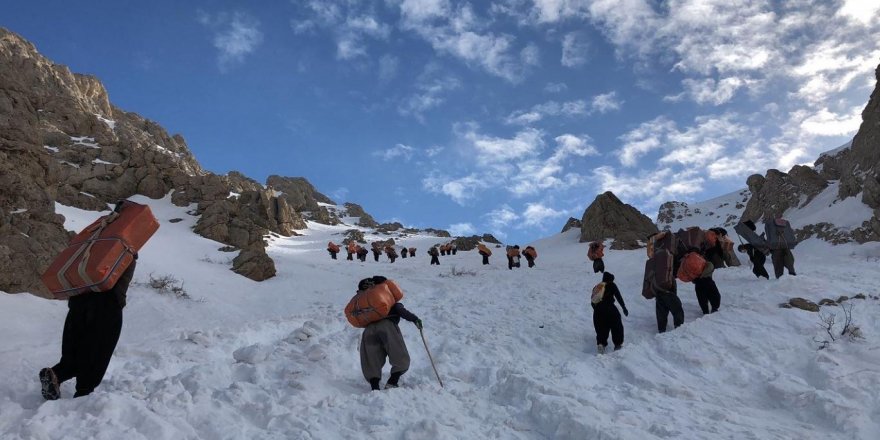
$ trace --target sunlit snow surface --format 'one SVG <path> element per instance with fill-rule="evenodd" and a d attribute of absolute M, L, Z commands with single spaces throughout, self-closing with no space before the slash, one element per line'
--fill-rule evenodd
<path fill-rule="evenodd" d="M 218 251 L 221 245 L 190 232 L 197 219 L 168 200 L 136 199 L 150 204 L 162 227 L 140 254 L 135 281 L 143 284 L 151 274 L 176 276 L 196 302 L 165 297 L 139 284 L 131 287 L 121 339 L 102 386 L 86 398 L 72 399 L 73 382 L 64 384 L 62 400 L 47 402 L 40 396 L 37 371 L 58 361 L 66 304 L 24 295 L 0 295 L 0 438 L 7 439 L 576 439 L 878 439 L 880 430 L 880 300 L 852 300 L 854 320 L 865 336 L 863 341 L 840 340 L 821 351 L 814 340 L 827 338 L 815 313 L 777 308 L 793 295 L 815 300 L 862 293 L 880 295 L 880 245 L 834 247 L 819 241 L 803 242 L 796 250 L 798 277 L 757 281 L 746 267 L 717 270 L 715 277 L 723 295 L 721 312 L 702 318 L 691 285 L 679 285 L 687 322 L 679 329 L 657 336 L 653 302 L 639 296 L 645 251 L 608 251 L 606 267 L 615 274 L 629 309 L 624 350 L 597 356 L 587 292 L 600 278 L 587 268 L 586 245 L 577 243 L 577 230 L 537 241 L 537 268 L 508 270 L 500 248 L 485 267 L 475 251 L 441 258 L 441 266 L 429 266 L 427 248 L 445 239 L 418 235 L 398 240 L 419 250 L 415 258 L 361 262 L 330 259 L 324 247 L 350 227 L 310 224 L 303 237 L 272 237 L 269 250 L 279 275 L 259 284 L 230 272 L 232 254 Z M 372 393 L 361 375 L 357 356 L 360 331 L 349 326 L 341 312 L 360 279 L 376 273 L 398 280 L 406 295 L 402 303 L 424 320 L 426 338 L 446 387 L 439 388 L 417 330 L 407 321 L 400 324 L 413 361 L 400 389 Z M 59 206 L 69 229 L 80 230 L 97 214 Z M 453 267 L 475 275 L 448 276 Z M 824 307 L 825 313 L 840 312 L 840 308 Z M 367 240 L 389 238 L 381 233 Z"/>

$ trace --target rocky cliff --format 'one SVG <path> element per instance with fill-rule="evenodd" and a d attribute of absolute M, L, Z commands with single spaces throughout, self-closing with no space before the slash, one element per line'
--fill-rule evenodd
<path fill-rule="evenodd" d="M 624 203 L 610 191 L 599 195 L 585 211 L 581 220 L 581 227 L 580 242 L 586 242 L 598 240 L 613 239 L 612 249 L 634 249 L 641 246 L 640 241 L 644 241 L 647 236 L 659 230 L 650 219 L 632 206 Z"/>
<path fill-rule="evenodd" d="M 45 295 L 38 276 L 67 242 L 68 233 L 63 226 L 63 217 L 55 214 L 55 202 L 88 210 L 106 210 L 109 203 L 138 194 L 159 199 L 171 193 L 173 202 L 181 206 L 197 204 L 194 214 L 202 215 L 195 231 L 205 236 L 249 252 L 240 255 L 234 268 L 237 272 L 254 279 L 263 279 L 275 271 L 264 249 L 263 235 L 272 231 L 287 236 L 305 225 L 295 208 L 255 181 L 235 172 L 222 176 L 205 172 L 189 150 L 182 136 L 168 134 L 161 126 L 138 115 L 113 106 L 103 85 L 95 77 L 76 74 L 42 56 L 32 44 L 8 30 L 0 29 L 0 199 L 0 290 L 11 292 L 28 291 Z M 264 267 L 254 268 L 256 262 Z"/>

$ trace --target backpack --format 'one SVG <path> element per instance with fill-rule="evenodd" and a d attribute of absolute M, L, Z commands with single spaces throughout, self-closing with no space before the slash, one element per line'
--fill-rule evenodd
<path fill-rule="evenodd" d="M 388 280 L 376 285 L 365 291 L 359 291 L 353 296 L 343 311 L 349 323 L 356 328 L 364 328 L 373 323 L 381 320 L 387 317 L 392 307 L 403 298 L 403 294 L 398 285 L 393 280 Z"/>
<path fill-rule="evenodd" d="M 601 282 L 593 287 L 591 295 L 591 303 L 595 305 L 601 302 L 604 297 L 605 289 L 605 282 Z"/>
<path fill-rule="evenodd" d="M 334 253 L 338 253 L 340 250 L 339 246 L 332 242 L 329 242 L 328 245 L 328 250 Z"/>
<path fill-rule="evenodd" d="M 604 257 L 604 250 L 605 246 L 603 242 L 595 241 L 590 243 L 588 253 L 588 258 L 591 262 Z"/>
<path fill-rule="evenodd" d="M 530 246 L 528 248 L 527 246 L 523 252 L 525 254 L 532 259 L 536 259 L 537 255 L 536 249 Z"/>
<path fill-rule="evenodd" d="M 676 238 L 670 231 L 662 231 L 649 237 L 647 247 L 647 254 L 648 258 L 652 258 L 656 249 L 665 249 L 669 252 L 674 252 L 676 245 Z"/>
<path fill-rule="evenodd" d="M 487 256 L 491 256 L 492 254 L 491 250 L 483 244 L 482 243 L 478 245 L 479 254 L 480 253 L 481 253 Z"/>
<path fill-rule="evenodd" d="M 705 242 L 707 249 L 713 248 L 717 245 L 718 241 L 719 234 L 713 229 L 705 230 L 704 236 Z"/>
<path fill-rule="evenodd" d="M 679 242 L 680 253 L 685 253 L 694 250 L 702 250 L 705 242 L 705 233 L 701 228 L 694 226 L 696 227 L 690 227 L 685 230 L 680 229 L 676 234 Z"/>
<path fill-rule="evenodd" d="M 765 222 L 765 232 L 770 249 L 794 249 L 797 244 L 797 240 L 790 224 L 786 219 L 779 218 L 771 222 Z"/>
<path fill-rule="evenodd" d="M 673 272 L 674 261 L 673 254 L 665 249 L 657 249 L 654 253 L 653 257 L 646 261 L 642 295 L 647 299 L 653 299 L 657 293 L 675 293 L 676 288 L 675 279 Z"/>
<path fill-rule="evenodd" d="M 682 259 L 677 275 L 678 279 L 684 282 L 691 282 L 695 279 L 701 277 L 707 266 L 706 260 L 697 252 L 688 252 Z"/>

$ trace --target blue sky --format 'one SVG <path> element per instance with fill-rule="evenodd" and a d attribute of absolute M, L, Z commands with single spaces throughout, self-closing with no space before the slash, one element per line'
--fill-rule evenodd
<path fill-rule="evenodd" d="M 668 200 L 699 201 L 743 187 L 748 174 L 813 161 L 819 152 L 844 144 L 854 134 L 874 83 L 873 72 L 880 60 L 880 1 L 644 0 L 380 0 L 262 1 L 71 2 L 65 1 L 19 2 L 5 7 L 0 24 L 31 40 L 43 54 L 77 72 L 94 74 L 104 82 L 115 105 L 157 121 L 173 133 L 181 133 L 204 168 L 221 174 L 236 169 L 262 182 L 270 174 L 306 177 L 337 202 L 356 201 L 381 221 L 395 220 L 417 227 L 442 227 L 459 234 L 491 232 L 508 241 L 521 243 L 557 232 L 569 216 L 579 217 L 596 195 L 608 189 L 653 217 L 659 204 Z"/>

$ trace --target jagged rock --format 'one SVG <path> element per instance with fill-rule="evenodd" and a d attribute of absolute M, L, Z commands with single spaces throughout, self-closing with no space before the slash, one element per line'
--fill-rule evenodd
<path fill-rule="evenodd" d="M 810 202 L 814 197 L 827 187 L 828 183 L 813 168 L 797 165 L 787 174 L 774 169 L 768 170 L 766 176 L 752 175 L 746 180 L 752 196 L 749 200 L 741 218 L 756 221 L 775 218 L 782 215 L 788 209 L 803 206 Z"/>
<path fill-rule="evenodd" d="M 276 269 L 273 261 L 262 248 L 243 249 L 233 261 L 233 266 L 231 270 L 239 274 L 255 281 L 263 281 L 276 275 Z"/>
<path fill-rule="evenodd" d="M 483 234 L 481 237 L 482 241 L 489 243 L 492 243 L 498 245 L 502 243 L 491 234 Z"/>
<path fill-rule="evenodd" d="M 569 230 L 574 228 L 579 229 L 582 227 L 581 221 L 571 216 L 565 224 L 561 231 L 563 233 Z"/>
<path fill-rule="evenodd" d="M 354 241 L 358 243 L 362 243 L 366 244 L 366 241 L 364 237 L 364 233 L 362 231 L 355 229 L 352 229 L 345 231 L 344 236 L 345 237 L 342 241 L 342 243 L 347 245 L 350 241 Z"/>
<path fill-rule="evenodd" d="M 168 220 L 170 224 L 171 223 L 178 223 L 183 221 L 183 219 L 181 218 L 173 218 Z"/>
<path fill-rule="evenodd" d="M 437 237 L 446 238 L 451 238 L 451 234 L 448 231 L 439 229 L 432 228 L 428 228 L 421 231 L 427 234 L 433 235 Z"/>
<path fill-rule="evenodd" d="M 853 296 L 853 299 L 860 299 L 864 300 L 868 298 L 866 296 L 864 293 L 860 293 Z"/>
<path fill-rule="evenodd" d="M 479 243 L 484 242 L 484 243 L 501 244 L 495 237 L 490 234 L 485 234 L 481 236 L 475 235 L 468 237 L 456 237 L 451 243 L 456 246 L 457 250 L 462 251 L 469 251 L 475 249 Z"/>
<path fill-rule="evenodd" d="M 397 221 L 392 223 L 384 223 L 377 225 L 375 229 L 377 232 L 388 233 L 396 231 L 403 229 L 403 225 Z"/>
<path fill-rule="evenodd" d="M 849 300 L 849 297 L 844 295 L 843 295 L 839 297 L 836 302 L 838 303 L 842 303 Z"/>
<path fill-rule="evenodd" d="M 267 179 L 267 186 L 277 192 L 277 196 L 285 200 L 300 216 L 322 224 L 336 225 L 341 223 L 337 216 L 319 203 L 331 204 L 335 205 L 334 201 L 317 191 L 309 181 L 302 177 L 285 177 L 273 175 Z"/>
<path fill-rule="evenodd" d="M 382 249 L 386 246 L 395 246 L 396 242 L 393 238 L 389 238 L 389 239 L 382 241 L 374 241 L 371 243 L 371 247 L 374 248 Z"/>
<path fill-rule="evenodd" d="M 646 216 L 630 205 L 625 204 L 609 191 L 599 195 L 585 211 L 581 221 L 582 225 L 579 242 L 586 242 L 611 238 L 615 240 L 612 244 L 612 249 L 634 249 L 640 247 L 640 241 L 644 241 L 648 235 L 659 231 L 652 221 Z"/>
<path fill-rule="evenodd" d="M 833 306 L 837 306 L 838 304 L 837 302 L 831 299 L 827 298 L 824 298 L 818 302 L 819 306 L 828 305 Z"/>
<path fill-rule="evenodd" d="M 791 307 L 811 312 L 817 312 L 820 310 L 820 306 L 813 302 L 809 300 L 802 298 L 797 297 L 789 299 L 789 304 Z"/>
<path fill-rule="evenodd" d="M 378 224 L 373 217 L 366 213 L 360 205 L 353 203 L 348 202 L 344 204 L 347 212 L 347 216 L 352 217 L 360 217 L 356 225 L 364 227 L 375 228 L 379 225 Z"/>

